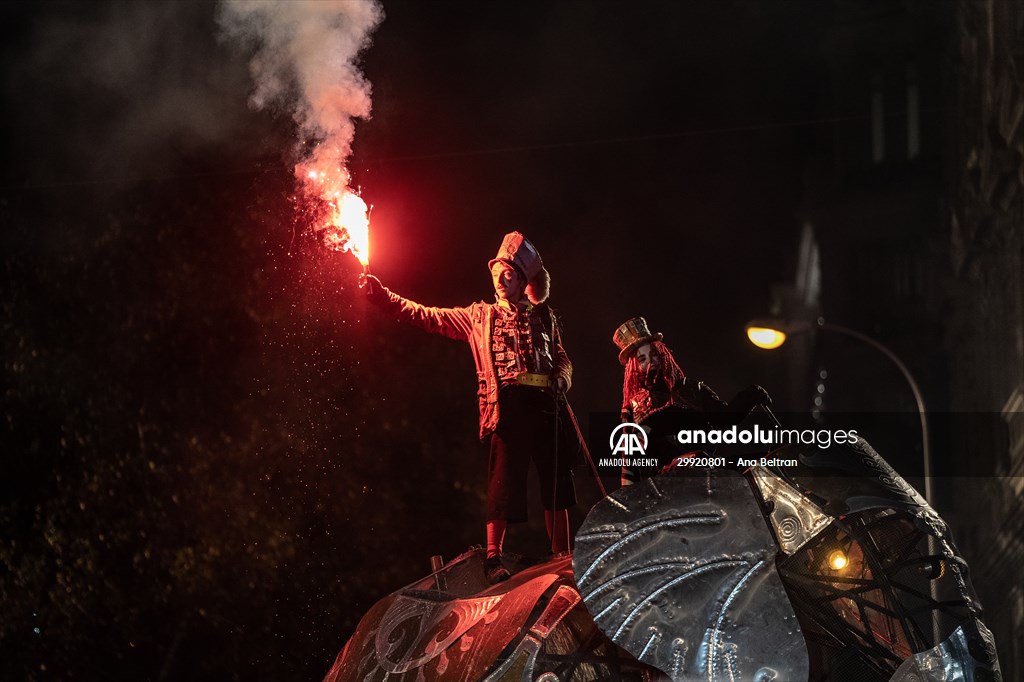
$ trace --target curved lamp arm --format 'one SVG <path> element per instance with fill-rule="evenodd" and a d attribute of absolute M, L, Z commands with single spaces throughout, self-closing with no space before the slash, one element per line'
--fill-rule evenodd
<path fill-rule="evenodd" d="M 773 349 L 781 346 L 789 335 L 802 333 L 815 329 L 834 332 L 855 338 L 873 347 L 887 357 L 898 369 L 909 385 L 915 399 L 920 420 L 923 459 L 924 497 L 929 504 L 933 504 L 932 476 L 932 467 L 926 407 L 919 386 L 907 367 L 891 349 L 869 336 L 844 326 L 825 322 L 823 318 L 819 318 L 814 322 L 799 320 L 792 321 L 775 319 L 752 320 L 746 327 L 748 336 L 752 343 L 762 348 Z"/>

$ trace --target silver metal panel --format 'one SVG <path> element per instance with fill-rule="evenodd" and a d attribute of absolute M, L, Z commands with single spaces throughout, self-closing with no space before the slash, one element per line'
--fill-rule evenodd
<path fill-rule="evenodd" d="M 772 510 L 769 517 L 781 550 L 786 554 L 791 554 L 804 545 L 832 522 L 832 518 L 824 514 L 811 502 L 793 487 L 771 472 L 761 467 L 754 467 L 750 473 L 762 496 Z"/>
<path fill-rule="evenodd" d="M 915 654 L 904 661 L 891 678 L 889 682 L 968 682 L 996 680 L 1000 679 L 998 663 L 993 668 L 989 663 L 978 660 L 971 654 L 968 640 L 963 627 L 959 627 L 943 642 L 934 648 Z M 989 630 L 979 621 L 976 636 L 982 643 L 982 648 L 990 648 L 994 656 L 994 641 Z"/>
<path fill-rule="evenodd" d="M 773 563 L 778 550 L 747 481 L 734 471 L 708 470 L 704 476 L 658 477 L 618 490 L 593 508 L 576 537 L 574 568 L 578 588 L 598 627 L 619 645 L 644 662 L 658 668 L 677 681 L 807 680 L 808 658 L 802 633 Z"/>

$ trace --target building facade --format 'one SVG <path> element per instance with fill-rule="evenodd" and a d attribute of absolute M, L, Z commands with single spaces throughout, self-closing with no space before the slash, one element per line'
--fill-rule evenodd
<path fill-rule="evenodd" d="M 959 542 L 972 567 L 973 580 L 986 611 L 986 620 L 996 637 L 1005 679 L 1021 679 L 1024 673 L 1024 417 L 1024 198 L 1024 6 L 1014 0 L 957 1 L 952 42 L 954 95 L 951 103 L 956 115 L 949 129 L 951 141 L 948 163 L 948 217 L 950 273 L 946 338 L 950 361 L 950 406 L 956 426 L 952 432 L 957 473 L 973 482 L 952 499 Z"/>

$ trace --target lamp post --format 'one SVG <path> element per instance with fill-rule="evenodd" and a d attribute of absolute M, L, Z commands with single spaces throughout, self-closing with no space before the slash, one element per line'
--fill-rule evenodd
<path fill-rule="evenodd" d="M 919 386 L 907 367 L 893 351 L 878 341 L 862 333 L 840 325 L 827 323 L 820 317 L 814 322 L 803 320 L 793 321 L 773 318 L 753 320 L 746 325 L 747 338 L 757 347 L 770 350 L 780 347 L 786 340 L 789 335 L 808 332 L 815 329 L 834 332 L 857 339 L 866 343 L 882 353 L 897 367 L 909 385 L 915 399 L 920 420 L 923 462 L 924 496 L 928 504 L 933 504 L 933 494 L 931 477 L 932 464 L 926 408 Z"/>

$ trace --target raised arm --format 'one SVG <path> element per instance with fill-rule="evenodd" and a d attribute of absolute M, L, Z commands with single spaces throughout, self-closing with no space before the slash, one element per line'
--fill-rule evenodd
<path fill-rule="evenodd" d="M 402 297 L 383 286 L 375 276 L 367 275 L 361 282 L 369 301 L 396 320 L 413 324 L 427 331 L 458 340 L 468 341 L 472 330 L 470 308 L 466 307 L 447 308 L 426 306 Z"/>

